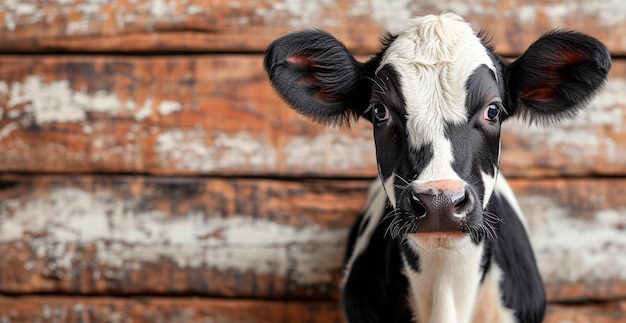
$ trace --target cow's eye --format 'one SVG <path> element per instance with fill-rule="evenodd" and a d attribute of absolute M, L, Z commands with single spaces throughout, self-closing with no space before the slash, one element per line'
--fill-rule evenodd
<path fill-rule="evenodd" d="M 491 122 L 495 122 L 500 114 L 501 108 L 500 104 L 493 102 L 495 103 L 490 103 L 485 110 L 484 114 L 484 118 L 489 121 Z"/>
<path fill-rule="evenodd" d="M 375 121 L 380 122 L 382 122 L 388 120 L 389 116 L 389 112 L 386 106 L 382 104 L 378 103 L 374 103 L 372 109 L 375 119 Z"/>

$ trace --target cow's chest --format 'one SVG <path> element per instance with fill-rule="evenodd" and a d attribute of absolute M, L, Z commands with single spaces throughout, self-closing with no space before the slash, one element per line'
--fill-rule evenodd
<path fill-rule="evenodd" d="M 475 245 L 469 241 L 451 249 L 442 248 L 428 249 L 420 248 L 413 239 L 407 243 L 419 254 L 419 273 L 415 270 L 417 266 L 408 263 L 407 257 L 404 257 L 404 272 L 409 282 L 409 304 L 413 313 L 414 323 L 475 323 L 495 322 L 504 323 L 515 322 L 512 311 L 503 305 L 499 285 L 502 274 L 496 265 L 492 265 L 482 281 L 483 273 L 481 267 L 481 261 L 484 249 L 482 244 Z"/>

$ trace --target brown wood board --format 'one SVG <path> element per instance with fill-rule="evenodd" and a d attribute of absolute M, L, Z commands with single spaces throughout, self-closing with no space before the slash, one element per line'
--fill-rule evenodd
<path fill-rule="evenodd" d="M 371 127 L 367 121 L 360 121 L 350 129 L 330 129 L 313 123 L 289 109 L 273 91 L 262 68 L 262 57 L 258 55 L 211 55 L 134 57 L 120 56 L 2 56 L 0 67 L 0 171 L 35 173 L 125 173 L 314 176 L 333 177 L 369 177 L 375 175 L 376 169 Z M 617 59 L 608 83 L 588 109 L 575 118 L 559 126 L 531 127 L 516 121 L 503 124 L 502 170 L 511 177 L 608 175 L 626 174 L 626 98 L 623 90 L 626 85 L 626 62 Z"/>
<path fill-rule="evenodd" d="M 59 176 L 4 176 L 1 182 L 0 204 L 0 293 L 114 294 L 119 295 L 157 294 L 200 295 L 228 297 L 291 299 L 337 299 L 343 257 L 348 230 L 365 202 L 366 180 L 318 180 L 292 181 L 261 179 L 221 179 L 181 177 Z M 530 235 L 550 299 L 558 301 L 608 300 L 626 297 L 624 252 L 626 183 L 624 179 L 571 179 L 567 180 L 514 180 L 512 184 L 526 213 Z"/>
<path fill-rule="evenodd" d="M 509 55 L 517 55 L 539 36 L 552 29 L 561 28 L 580 30 L 597 37 L 607 44 L 613 54 L 622 55 L 626 52 L 626 41 L 617 35 L 626 34 L 626 5 L 618 1 L 602 1 L 570 0 L 558 2 L 542 1 L 497 1 L 461 2 L 413 1 L 400 4 L 395 2 L 376 2 L 357 0 L 327 1 L 305 1 L 277 0 L 232 2 L 225 0 L 193 0 L 182 2 L 168 2 L 147 0 L 108 2 L 79 0 L 68 2 L 28 1 L 6 1 L 0 4 L 0 48 L 4 51 L 51 51 L 55 50 L 113 52 L 248 51 L 261 52 L 272 40 L 289 32 L 306 28 L 321 28 L 330 31 L 355 51 L 371 53 L 379 49 L 379 36 L 386 30 L 399 31 L 413 16 L 448 11 L 463 15 L 477 31 L 484 28 L 490 31 L 499 51 Z"/>
<path fill-rule="evenodd" d="M 67 323 L 80 322 L 109 322 L 113 321 L 142 323 L 161 322 L 183 323 L 206 322 L 222 323 L 241 322 L 270 323 L 341 323 L 345 322 L 339 305 L 335 302 L 291 302 L 236 300 L 224 300 L 192 297 L 184 298 L 150 297 L 117 298 L 111 297 L 28 296 L 12 297 L 0 296 L 0 318 L 14 322 L 35 322 L 48 323 L 63 322 Z M 626 302 L 621 301 L 602 304 L 561 305 L 549 304 L 544 323 L 559 323 L 563 322 L 580 323 L 614 323 L 623 322 L 626 317 Z"/>

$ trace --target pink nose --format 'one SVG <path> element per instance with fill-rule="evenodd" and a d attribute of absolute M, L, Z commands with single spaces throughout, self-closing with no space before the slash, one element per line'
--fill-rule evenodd
<path fill-rule="evenodd" d="M 476 204 L 468 187 L 462 181 L 448 180 L 440 180 L 425 183 L 414 187 L 409 197 L 411 206 L 418 218 L 418 223 L 421 232 L 460 231 L 465 218 L 468 214 L 474 210 Z"/>

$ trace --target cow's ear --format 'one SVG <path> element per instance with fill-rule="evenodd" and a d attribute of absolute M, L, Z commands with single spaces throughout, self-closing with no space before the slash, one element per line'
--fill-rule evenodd
<path fill-rule="evenodd" d="M 364 79 L 364 64 L 359 62 L 350 54 L 345 46 L 328 33 L 317 30 L 310 30 L 293 33 L 279 38 L 270 45 L 265 53 L 264 66 L 272 85 L 288 104 L 294 108 L 300 113 L 322 123 L 342 125 L 362 114 L 368 103 L 370 94 Z"/>
<path fill-rule="evenodd" d="M 580 33 L 568 31 L 553 31 L 543 36 L 530 46 L 524 54 L 506 68 L 506 78 L 509 97 L 510 114 L 520 115 L 532 121 L 544 122 L 560 120 L 574 115 L 578 110 L 582 109 L 605 82 L 611 66 L 610 56 L 605 46 L 597 40 L 591 37 Z"/>

